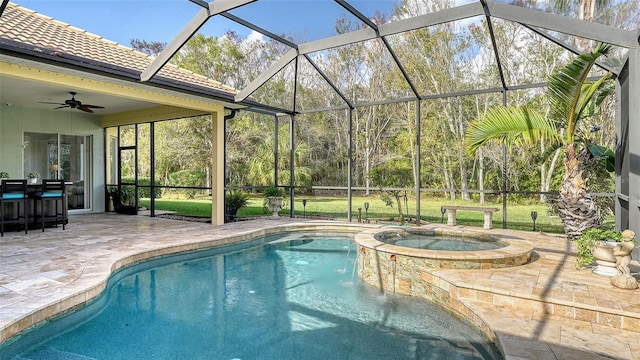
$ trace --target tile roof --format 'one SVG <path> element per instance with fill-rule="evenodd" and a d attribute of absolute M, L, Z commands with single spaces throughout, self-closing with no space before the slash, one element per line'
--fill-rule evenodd
<path fill-rule="evenodd" d="M 131 70 L 137 73 L 141 72 L 152 62 L 153 58 L 145 54 L 101 37 L 25 8 L 10 2 L 0 17 L 0 38 L 11 40 L 25 45 L 34 46 L 34 50 L 69 54 L 81 58 Z M 238 91 L 219 82 L 194 73 L 171 64 L 166 64 L 155 77 L 163 77 L 175 81 L 234 94 Z"/>

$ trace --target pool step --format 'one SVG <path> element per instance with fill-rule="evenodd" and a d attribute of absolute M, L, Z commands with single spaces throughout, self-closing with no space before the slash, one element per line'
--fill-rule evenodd
<path fill-rule="evenodd" d="M 53 348 L 49 347 L 31 355 L 31 356 L 27 358 L 23 357 L 17 357 L 13 360 L 97 360 L 96 358 L 90 357 L 84 355 L 78 354 L 57 350 Z"/>

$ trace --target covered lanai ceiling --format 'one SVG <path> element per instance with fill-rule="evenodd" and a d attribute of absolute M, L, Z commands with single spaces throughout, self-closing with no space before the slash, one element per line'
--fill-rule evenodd
<path fill-rule="evenodd" d="M 405 1 L 401 4 L 393 1 L 339 0 L 282 1 L 274 0 L 218 0 L 210 2 L 189 0 L 200 8 L 158 57 L 141 74 L 141 81 L 149 81 L 196 33 L 208 36 L 224 36 L 210 32 L 217 25 L 226 24 L 227 28 L 240 27 L 281 44 L 284 50 L 268 64 L 241 89 L 234 99 L 239 102 L 248 98 L 274 77 L 287 79 L 290 103 L 264 104 L 288 114 L 318 110 L 305 107 L 296 91 L 298 85 L 307 77 L 321 78 L 336 93 L 336 99 L 325 108 L 353 108 L 363 105 L 519 89 L 539 86 L 547 79 L 531 75 L 524 81 L 515 81 L 507 58 L 517 51 L 519 38 L 507 44 L 496 35 L 494 28 L 506 22 L 522 27 L 521 31 L 531 37 L 556 44 L 562 51 L 564 57 L 592 49 L 599 41 L 614 45 L 613 56 L 598 64 L 601 69 L 618 75 L 628 58 L 628 48 L 638 48 L 640 17 L 637 0 L 607 2 L 607 8 L 598 8 L 602 3 L 581 2 L 575 6 L 567 5 L 563 8 L 556 8 L 546 1 L 537 2 L 443 1 Z M 487 40 L 484 44 L 477 40 L 460 52 L 453 54 L 451 61 L 468 61 L 471 67 L 491 68 L 494 75 L 491 79 L 481 82 L 433 89 L 420 80 L 422 74 L 416 73 L 407 64 L 413 61 L 429 62 L 429 55 L 398 50 L 409 36 L 422 29 L 430 29 L 448 24 L 461 38 L 478 31 L 483 32 Z M 359 47 L 378 46 L 379 56 L 402 81 L 395 84 L 395 88 L 374 98 L 365 98 L 346 91 L 345 80 L 327 74 L 327 51 L 343 48 L 347 53 Z M 359 69 L 363 74 L 359 81 L 367 81 L 366 69 Z M 484 60 L 480 65 L 474 60 L 482 56 Z M 588 16 L 589 10 L 597 15 Z"/>

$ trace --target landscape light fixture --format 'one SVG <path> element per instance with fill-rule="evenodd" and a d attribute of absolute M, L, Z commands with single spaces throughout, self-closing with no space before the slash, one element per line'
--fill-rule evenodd
<path fill-rule="evenodd" d="M 440 208 L 441 214 L 441 223 L 444 223 L 444 215 L 446 211 L 447 210 L 443 207 L 445 206 L 441 206 L 441 210 Z"/>
<path fill-rule="evenodd" d="M 303 199 L 302 201 L 303 205 L 303 209 L 304 209 L 303 213 L 304 213 L 303 217 L 306 218 L 306 209 L 307 199 Z"/>
<path fill-rule="evenodd" d="M 365 213 L 365 223 L 368 223 L 368 215 L 369 203 L 367 202 L 364 203 Z"/>
<path fill-rule="evenodd" d="M 404 193 L 405 212 L 406 210 L 407 220 L 409 217 L 408 202 L 408 198 L 406 190 Z"/>
<path fill-rule="evenodd" d="M 537 214 L 538 216 L 537 211 L 531 211 L 531 217 L 533 221 L 533 231 L 536 231 L 536 224 Z"/>

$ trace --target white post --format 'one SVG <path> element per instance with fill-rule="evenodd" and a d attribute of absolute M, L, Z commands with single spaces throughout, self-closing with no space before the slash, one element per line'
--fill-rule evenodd
<path fill-rule="evenodd" d="M 224 109 L 219 110 L 221 111 L 211 113 L 212 121 L 213 152 L 212 157 L 212 181 L 211 185 L 212 189 L 212 225 L 220 225 L 224 224 L 224 137 Z"/>

